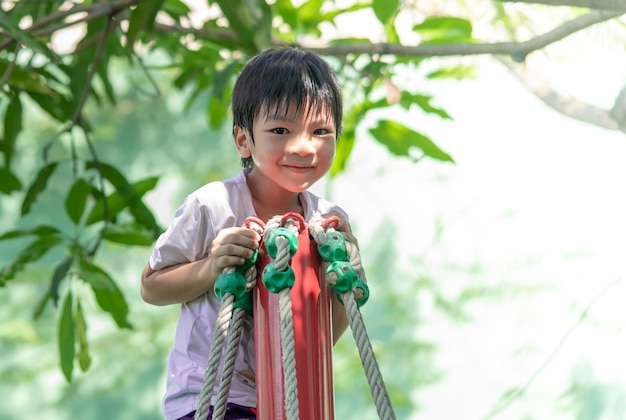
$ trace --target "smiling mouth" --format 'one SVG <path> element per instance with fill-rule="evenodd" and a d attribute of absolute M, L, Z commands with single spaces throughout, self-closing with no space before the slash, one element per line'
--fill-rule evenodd
<path fill-rule="evenodd" d="M 312 169 L 315 167 L 311 165 L 300 165 L 286 164 L 284 166 L 290 169 L 301 170 Z"/>

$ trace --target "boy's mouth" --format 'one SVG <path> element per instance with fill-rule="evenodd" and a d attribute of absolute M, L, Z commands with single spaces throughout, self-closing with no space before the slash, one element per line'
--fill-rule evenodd
<path fill-rule="evenodd" d="M 314 168 L 314 166 L 313 165 L 301 164 L 285 164 L 284 167 L 294 172 L 306 172 Z"/>

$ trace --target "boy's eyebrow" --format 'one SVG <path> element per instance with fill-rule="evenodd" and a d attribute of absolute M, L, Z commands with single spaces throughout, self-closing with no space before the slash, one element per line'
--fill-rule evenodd
<path fill-rule="evenodd" d="M 279 121 L 294 122 L 300 119 L 304 116 L 305 119 L 310 119 L 310 121 L 314 123 L 325 124 L 332 124 L 332 117 L 324 113 L 320 115 L 313 116 L 309 115 L 301 110 L 295 113 L 290 112 L 288 113 L 280 112 L 270 113 L 266 113 L 264 120 L 267 122 L 275 121 Z"/>

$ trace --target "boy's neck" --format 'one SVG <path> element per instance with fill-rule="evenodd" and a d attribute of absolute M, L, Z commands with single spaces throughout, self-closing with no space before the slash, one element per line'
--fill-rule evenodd
<path fill-rule="evenodd" d="M 300 214 L 304 216 L 304 209 L 300 197 L 300 193 L 279 189 L 272 185 L 268 185 L 266 189 L 261 185 L 249 177 L 246 177 L 248 188 L 250 191 L 254 208 L 256 212 L 256 216 L 260 219 L 266 221 L 277 215 L 281 215 L 287 213 L 292 212 Z"/>

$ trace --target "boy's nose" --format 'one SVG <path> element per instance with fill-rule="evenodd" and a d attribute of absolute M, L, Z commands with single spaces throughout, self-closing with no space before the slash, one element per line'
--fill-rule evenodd
<path fill-rule="evenodd" d="M 308 135 L 301 134 L 294 137 L 289 143 L 287 149 L 289 153 L 302 155 L 311 154 L 315 152 L 315 148 L 312 140 Z"/>

